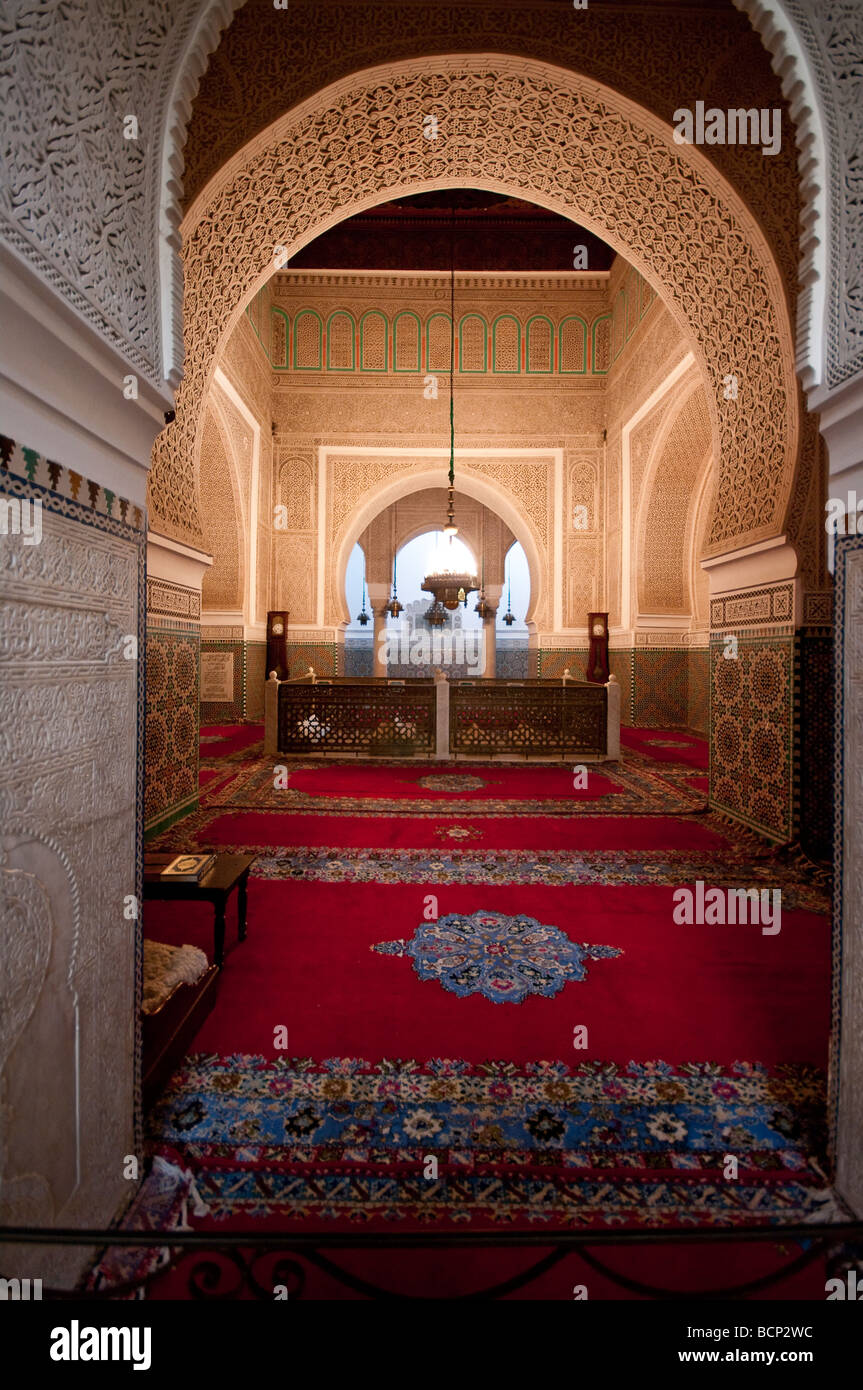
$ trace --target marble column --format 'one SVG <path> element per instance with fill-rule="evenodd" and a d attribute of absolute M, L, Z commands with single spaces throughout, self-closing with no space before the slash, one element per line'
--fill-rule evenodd
<path fill-rule="evenodd" d="M 381 582 L 367 582 L 367 588 L 369 603 L 372 610 L 374 623 L 373 630 L 374 649 L 373 654 L 373 676 L 384 677 L 388 674 L 385 659 L 385 644 L 387 621 L 385 606 L 389 599 L 389 585 Z"/>
<path fill-rule="evenodd" d="M 483 677 L 487 679 L 494 679 L 496 675 L 496 622 L 499 603 L 502 591 L 502 584 L 486 584 L 484 589 L 486 602 L 490 605 L 492 612 L 491 616 L 483 620 L 483 630 L 484 656 Z"/>

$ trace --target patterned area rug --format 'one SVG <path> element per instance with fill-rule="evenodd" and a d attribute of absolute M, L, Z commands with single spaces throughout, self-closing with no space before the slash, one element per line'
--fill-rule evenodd
<path fill-rule="evenodd" d="M 691 814 L 706 810 L 705 794 L 637 755 L 627 756 L 625 761 L 589 768 L 587 790 L 575 790 L 572 768 L 494 764 L 484 768 L 446 764 L 424 775 L 415 762 L 387 763 L 384 768 L 322 761 L 288 762 L 288 788 L 275 787 L 274 759 L 259 759 L 242 764 L 232 778 L 207 792 L 207 806 L 303 811 L 313 809 L 333 814 L 388 816 L 399 813 L 440 815 L 468 804 L 486 816 L 655 815 Z"/>
<path fill-rule="evenodd" d="M 662 851 L 596 851 L 586 854 L 570 851 L 467 850 L 433 853 L 420 849 L 392 849 L 320 848 L 300 846 L 263 847 L 252 871 L 255 877 L 278 881 L 292 879 L 331 883 L 451 884 L 528 885 L 563 886 L 586 884 L 614 886 L 651 884 L 674 887 L 700 879 L 732 889 L 752 886 L 752 863 L 745 855 L 696 853 L 671 856 Z M 777 857 L 761 866 L 758 886 L 781 889 L 784 908 L 829 912 L 830 899 L 828 890 L 800 879 L 800 873 Z M 226 853 L 252 852 L 255 847 L 247 845 L 220 846 Z"/>
<path fill-rule="evenodd" d="M 289 788 L 275 789 L 273 761 L 227 744 L 197 812 L 163 833 L 156 846 L 258 852 L 250 886 L 248 940 L 236 943 L 232 922 L 219 1002 L 148 1120 L 150 1148 L 190 1168 L 208 1209 L 205 1225 L 261 1220 L 278 1226 L 487 1227 L 540 1223 L 558 1227 L 783 1224 L 817 1216 L 825 1199 L 825 1064 L 829 1005 L 828 891 L 784 854 L 710 815 L 696 771 L 704 742 L 650 731 L 616 763 L 598 767 L 588 796 L 572 789 L 572 768 L 509 765 L 289 763 Z M 729 887 L 781 889 L 784 916 L 780 937 L 745 928 L 684 927 L 672 921 L 672 890 L 699 880 Z M 145 926 L 210 948 L 213 915 L 186 905 L 148 903 Z M 291 1040 L 273 1044 L 280 1024 Z"/>
<path fill-rule="evenodd" d="M 202 726 L 199 739 L 201 768 L 224 768 L 224 766 L 246 761 L 250 758 L 262 756 L 264 743 L 264 726 L 260 724 L 245 724 L 247 725 Z"/>
<path fill-rule="evenodd" d="M 768 1069 L 745 1063 L 725 1069 L 703 1062 L 674 1068 L 661 1062 L 515 1065 L 505 1061 L 475 1065 L 451 1060 L 366 1062 L 194 1055 L 176 1075 L 150 1119 L 151 1138 L 183 1153 L 213 1220 L 278 1217 L 281 1224 L 318 1220 L 368 1223 L 544 1223 L 565 1226 L 776 1223 L 813 1218 L 825 1196 L 825 1177 L 808 1156 L 823 1149 L 824 1077 L 804 1066 Z M 734 1181 L 723 1177 L 729 1152 L 739 1161 Z"/>
<path fill-rule="evenodd" d="M 477 993 L 495 1003 L 520 1003 L 530 994 L 553 999 L 567 983 L 583 981 L 587 976 L 586 962 L 617 957 L 623 953 L 617 948 L 597 944 L 573 942 L 556 927 L 519 913 L 514 916 L 497 912 L 476 912 L 469 914 L 451 914 L 419 925 L 410 940 L 401 939 L 377 943 L 371 948 L 379 954 L 410 959 L 417 977 L 422 981 L 433 980 L 461 999 Z"/>

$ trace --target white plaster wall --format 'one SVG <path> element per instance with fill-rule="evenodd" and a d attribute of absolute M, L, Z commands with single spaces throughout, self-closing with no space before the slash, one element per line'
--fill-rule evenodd
<path fill-rule="evenodd" d="M 21 535 L 0 535 L 0 699 L 4 713 L 0 742 L 0 888 L 4 926 L 0 948 L 0 1224 L 97 1226 L 111 1221 L 135 1189 L 123 1176 L 124 1156 L 137 1153 L 135 1130 L 138 922 L 123 915 L 128 896 L 139 897 L 139 661 L 125 657 L 126 637 L 139 637 L 142 548 L 136 533 L 112 535 L 75 517 L 75 507 L 61 501 L 59 513 L 44 502 L 41 543 L 28 546 Z M 2 1275 L 58 1283 L 73 1279 L 83 1251 L 4 1247 Z M 33 490 L 4 477 L 0 492 Z"/>

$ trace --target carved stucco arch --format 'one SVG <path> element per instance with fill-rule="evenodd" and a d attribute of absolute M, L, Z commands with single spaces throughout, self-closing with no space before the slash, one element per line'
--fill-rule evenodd
<path fill-rule="evenodd" d="M 794 477 L 800 427 L 791 334 L 780 278 L 763 235 L 741 200 L 696 148 L 675 145 L 670 128 L 626 98 L 563 69 L 497 54 L 417 60 L 370 70 L 333 84 L 274 123 L 225 166 L 197 199 L 184 224 L 186 372 L 177 400 L 177 420 L 157 439 L 150 481 L 153 525 L 165 534 L 193 542 L 194 479 L 203 400 L 220 351 L 245 305 L 272 274 L 275 248 L 282 244 L 292 254 L 338 221 L 395 196 L 446 187 L 478 186 L 533 201 L 585 225 L 623 254 L 656 288 L 692 343 L 706 380 L 721 476 L 710 549 L 715 554 L 781 533 Z M 739 377 L 739 396 L 732 409 L 722 402 L 722 378 L 731 370 Z M 439 117 L 438 139 L 424 139 L 422 121 L 429 112 Z"/>
<path fill-rule="evenodd" d="M 457 505 L 459 530 L 459 538 L 470 551 L 476 564 L 482 561 L 482 529 L 486 512 L 502 525 L 510 535 L 509 528 L 497 512 L 491 511 L 482 504 L 478 504 L 480 510 L 475 514 L 464 510 Z M 432 516 L 437 515 L 438 519 L 419 521 L 412 525 L 405 525 L 395 530 L 394 545 L 396 554 L 409 543 L 421 536 L 441 531 L 446 503 L 446 489 L 445 480 L 432 491 L 436 508 Z M 412 492 L 400 501 L 412 501 L 422 496 L 431 502 L 427 492 L 419 493 Z M 369 557 L 360 539 L 358 543 L 365 556 L 368 580 Z M 476 532 L 473 526 L 474 514 L 479 520 L 480 530 Z M 506 545 L 505 555 L 516 541 L 513 537 Z M 391 575 L 391 556 L 387 578 Z M 381 516 L 379 511 L 375 519 Z M 490 578 L 488 582 L 497 582 Z"/>
<path fill-rule="evenodd" d="M 678 427 L 683 412 L 689 404 L 697 399 L 703 384 L 696 366 L 692 365 L 672 386 L 662 420 L 650 445 L 640 489 L 632 532 L 633 613 L 637 615 L 653 616 L 661 610 L 649 606 L 649 590 L 645 575 L 648 546 L 648 528 L 660 470 L 665 460 L 669 443 Z M 691 553 L 692 498 L 700 492 L 704 473 L 713 471 L 712 449 L 704 456 L 700 456 L 697 475 L 688 495 L 686 520 L 687 530 L 687 541 L 684 546 L 687 556 Z M 687 576 L 687 593 L 691 587 L 691 576 Z"/>
<path fill-rule="evenodd" d="M 545 547 L 530 522 L 520 511 L 517 498 L 483 476 L 471 472 L 469 462 L 456 458 L 456 491 L 480 503 L 502 520 L 517 541 L 521 543 L 527 557 L 530 579 L 530 601 L 525 620 L 530 633 L 537 631 L 536 614 L 541 611 L 544 593 L 548 586 L 542 582 L 548 570 L 549 559 Z M 377 517 L 391 505 L 427 488 L 439 488 L 446 483 L 446 461 L 430 462 L 428 467 L 369 489 L 357 503 L 342 527 L 334 564 L 333 593 L 340 621 L 349 621 L 350 617 L 345 596 L 347 566 L 351 552 L 361 536 Z"/>
<path fill-rule="evenodd" d="M 183 33 L 183 42 L 165 102 L 160 148 L 158 255 L 160 290 L 160 334 L 163 378 L 174 388 L 178 384 L 183 361 L 183 285 L 179 230 L 182 220 L 184 149 L 193 103 L 202 76 L 225 31 L 245 0 L 204 0 L 189 18 L 187 32 Z"/>
<path fill-rule="evenodd" d="M 822 98 L 811 69 L 812 50 L 818 48 L 811 30 L 804 45 L 782 0 L 732 0 L 736 8 L 745 13 L 771 56 L 771 66 L 779 78 L 795 125 L 801 200 L 799 293 L 797 307 L 797 367 L 804 390 L 810 392 L 824 381 L 826 361 L 825 311 L 828 286 L 827 248 L 829 236 L 828 215 L 829 174 L 827 164 L 826 128 L 829 121 L 822 110 Z"/>
<path fill-rule="evenodd" d="M 481 578 L 483 567 L 482 537 L 468 530 L 467 526 L 463 521 L 459 537 L 471 553 L 477 566 L 476 573 Z M 405 546 L 422 535 L 435 533 L 441 530 L 442 521 L 416 524 L 407 530 L 397 541 L 397 549 L 401 550 Z M 489 562 L 486 558 L 485 580 L 487 585 L 498 583 L 497 579 L 489 571 Z M 514 536 L 505 544 L 501 558 L 501 564 L 513 545 L 519 543 Z M 500 522 L 509 530 L 498 513 L 491 513 Z"/>
<path fill-rule="evenodd" d="M 411 542 L 425 535 L 431 536 L 441 531 L 443 521 L 432 519 L 416 523 L 396 533 L 392 543 L 393 554 L 390 558 L 389 579 L 392 575 L 392 558 L 397 556 Z M 468 533 L 467 525 L 463 514 L 459 521 L 459 530 L 458 539 L 471 554 L 476 564 L 478 554 L 478 549 L 473 535 Z M 446 491 L 443 487 L 435 490 L 445 497 Z M 358 543 L 365 556 L 366 552 L 361 540 Z"/>
<path fill-rule="evenodd" d="M 224 398 L 218 386 L 214 386 L 208 395 L 204 413 L 204 424 L 209 414 L 221 444 L 231 491 L 232 506 L 237 542 L 237 589 L 234 608 L 245 610 L 248 586 L 249 554 L 249 509 L 252 501 L 247 497 L 241 477 L 234 436 L 225 411 Z M 199 508 L 201 504 L 199 468 L 196 495 Z"/>
<path fill-rule="evenodd" d="M 837 118 L 830 82 L 818 83 L 812 69 L 818 41 L 798 0 L 791 7 L 786 0 L 731 0 L 735 7 L 745 13 L 770 56 L 794 120 L 801 183 L 800 290 L 797 312 L 797 367 L 805 390 L 812 391 L 824 382 L 827 338 L 824 319 L 828 286 L 827 248 L 829 236 L 828 199 L 842 193 L 831 189 L 827 152 L 827 133 Z M 159 254 L 162 302 L 161 313 L 165 376 L 174 386 L 183 355 L 182 282 L 178 229 L 182 221 L 184 150 L 194 100 L 201 78 L 222 37 L 245 0 L 201 0 L 189 21 L 189 33 L 175 63 L 162 122 Z"/>

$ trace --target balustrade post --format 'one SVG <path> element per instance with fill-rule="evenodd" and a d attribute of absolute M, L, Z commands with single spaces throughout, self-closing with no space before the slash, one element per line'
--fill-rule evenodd
<path fill-rule="evenodd" d="M 493 611 L 490 617 L 483 620 L 483 641 L 484 663 L 482 674 L 485 679 L 496 679 L 496 622 L 498 606 L 502 592 L 502 585 L 487 583 L 484 590 L 486 602 L 490 605 Z"/>
<path fill-rule="evenodd" d="M 607 716 L 606 755 L 607 759 L 620 759 L 620 725 L 621 703 L 621 688 L 615 676 L 611 674 L 605 687 L 607 694 Z"/>
<path fill-rule="evenodd" d="M 376 582 L 368 582 L 367 589 L 369 600 L 373 615 L 373 677 L 385 677 L 389 674 L 385 658 L 386 652 L 386 630 L 387 616 L 385 608 L 389 598 L 389 584 Z"/>
<path fill-rule="evenodd" d="M 266 756 L 278 754 L 278 719 L 279 681 L 275 672 L 271 672 L 269 677 L 265 684 L 265 730 L 264 751 Z"/>
<path fill-rule="evenodd" d="M 447 676 L 437 667 L 434 678 L 436 717 L 436 740 L 435 759 L 447 760 L 450 756 L 449 733 L 449 705 L 450 689 Z"/>

